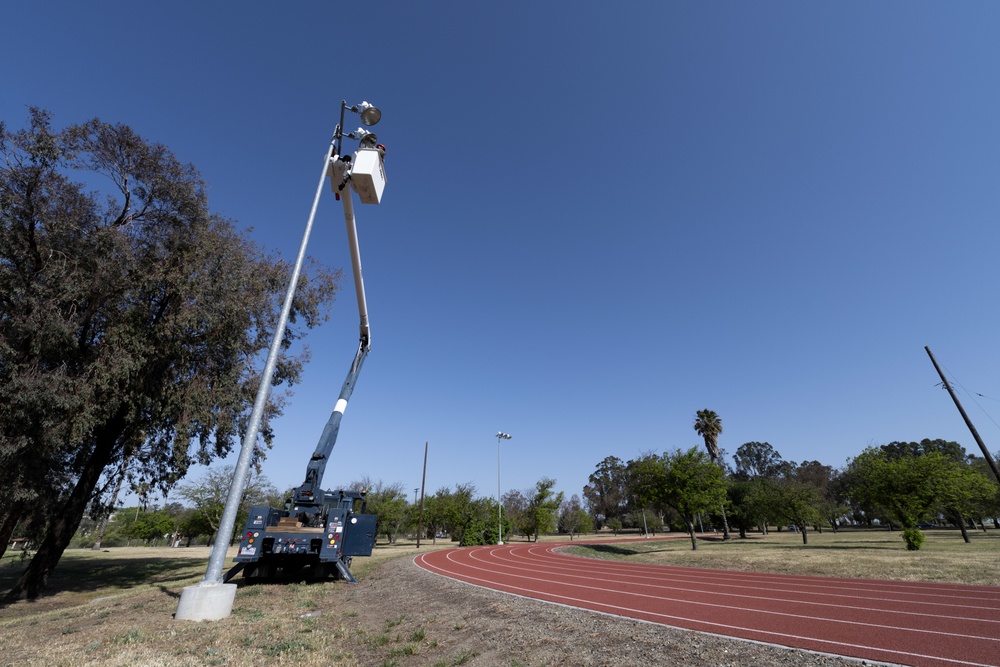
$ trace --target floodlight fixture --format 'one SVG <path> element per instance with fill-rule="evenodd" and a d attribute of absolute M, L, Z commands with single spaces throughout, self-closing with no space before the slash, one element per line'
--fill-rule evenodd
<path fill-rule="evenodd" d="M 359 105 L 352 107 L 352 111 L 359 113 L 362 123 L 366 126 L 372 126 L 378 123 L 381 118 L 381 111 L 366 101 L 364 101 Z"/>
<path fill-rule="evenodd" d="M 334 136 L 337 154 L 341 154 L 341 143 L 343 135 L 344 117 L 346 111 L 349 110 L 359 114 L 362 124 L 366 126 L 372 126 L 378 123 L 381 118 L 381 111 L 376 107 L 366 101 L 356 105 L 348 105 L 346 100 L 342 100 L 340 116 L 340 121 L 337 126 Z M 363 139 L 363 136 L 357 136 L 358 132 L 345 135 L 351 138 Z M 368 147 L 374 147 L 377 140 L 373 140 Z M 375 135 L 372 134 L 373 139 Z"/>
<path fill-rule="evenodd" d="M 350 138 L 358 140 L 361 147 L 368 148 L 374 148 L 378 142 L 377 135 L 374 133 L 361 128 L 359 128 L 346 136 Z"/>

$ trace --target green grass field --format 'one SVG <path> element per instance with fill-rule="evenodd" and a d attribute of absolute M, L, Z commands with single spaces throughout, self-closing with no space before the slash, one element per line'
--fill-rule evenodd
<path fill-rule="evenodd" d="M 970 531 L 971 544 L 964 543 L 958 530 L 949 529 L 931 529 L 924 532 L 927 538 L 921 551 L 906 551 L 900 531 L 873 530 L 809 532 L 807 545 L 803 545 L 801 535 L 790 531 L 771 532 L 767 537 L 750 533 L 746 539 L 735 537 L 726 543 L 716 534 L 700 540 L 698 551 L 693 551 L 687 538 L 669 541 L 631 542 L 617 545 L 573 546 L 568 552 L 583 556 L 670 565 L 702 567 L 717 569 L 873 579 L 888 579 L 1000 586 L 1000 571 L 996 567 L 1000 553 L 1000 530 Z"/>

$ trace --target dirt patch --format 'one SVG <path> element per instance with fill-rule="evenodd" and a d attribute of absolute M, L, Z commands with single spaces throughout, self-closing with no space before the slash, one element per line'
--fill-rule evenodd
<path fill-rule="evenodd" d="M 750 667 L 780 664 L 829 667 L 848 665 L 857 666 L 857 661 L 723 638 L 562 607 L 471 586 L 419 569 L 409 557 L 388 562 L 358 587 L 355 602 L 364 601 L 370 621 L 379 615 L 384 623 L 401 614 L 427 620 L 428 634 L 438 637 L 443 656 L 474 655 L 465 664 L 485 667 L 525 665 L 568 666 L 637 666 L 673 665 Z"/>
<path fill-rule="evenodd" d="M 674 665 L 748 667 L 795 665 L 826 667 L 857 666 L 857 661 L 738 641 L 577 610 L 470 586 L 417 568 L 411 552 L 403 557 L 377 561 L 356 569 L 361 583 L 353 586 L 344 583 L 240 585 L 231 618 L 210 624 L 173 621 L 181 586 L 177 581 L 99 592 L 86 599 L 83 592 L 58 593 L 37 603 L 19 603 L 0 610 L 0 665 L 81 666 L 294 664 L 302 667 L 321 666 L 437 667 L 634 666 Z"/>

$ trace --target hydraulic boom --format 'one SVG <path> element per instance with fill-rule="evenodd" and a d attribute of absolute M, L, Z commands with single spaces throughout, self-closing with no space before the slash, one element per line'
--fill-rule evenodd
<path fill-rule="evenodd" d="M 327 159 L 327 172 L 334 192 L 343 203 L 360 323 L 360 343 L 331 414 L 307 466 L 304 482 L 293 491 L 292 497 L 284 509 L 256 506 L 251 508 L 234 567 L 226 574 L 226 581 L 242 569 L 245 577 L 273 578 L 280 570 L 291 574 L 309 565 L 314 578 L 332 576 L 355 582 L 349 568 L 352 556 L 369 556 L 375 544 L 376 516 L 365 513 L 365 491 L 323 491 L 322 486 L 323 477 L 338 436 L 343 416 L 370 348 L 370 329 L 352 196 L 355 191 L 363 203 L 379 203 L 385 180 L 383 161 L 385 150 L 381 144 L 376 147 L 363 144 L 352 156 L 338 156 L 345 103 L 342 107 L 341 120 Z M 375 137 L 359 129 L 358 135 Z"/>

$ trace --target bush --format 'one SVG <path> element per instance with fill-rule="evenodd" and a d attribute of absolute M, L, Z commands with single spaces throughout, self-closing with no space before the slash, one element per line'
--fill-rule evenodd
<path fill-rule="evenodd" d="M 491 525 L 478 520 L 472 520 L 466 528 L 461 539 L 460 546 L 475 546 L 492 544 L 496 544 L 498 540 L 497 527 L 495 523 Z"/>
<path fill-rule="evenodd" d="M 902 536 L 908 550 L 915 551 L 920 549 L 925 539 L 925 535 L 917 528 L 903 529 Z"/>

